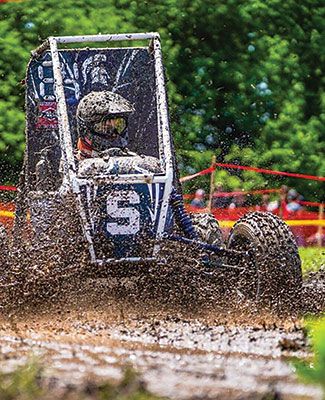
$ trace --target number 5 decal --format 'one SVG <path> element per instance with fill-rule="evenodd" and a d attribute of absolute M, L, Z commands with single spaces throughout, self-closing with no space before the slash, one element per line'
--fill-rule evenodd
<path fill-rule="evenodd" d="M 128 202 L 132 205 L 139 204 L 140 202 L 140 198 L 137 192 L 133 191 L 123 190 L 119 190 L 121 191 L 114 192 L 111 197 L 107 199 L 107 213 L 111 218 L 118 219 L 127 219 L 127 224 L 123 223 L 123 224 L 116 222 L 108 222 L 106 226 L 107 231 L 112 235 L 129 235 L 136 234 L 140 229 L 140 213 L 136 208 L 132 207 L 119 207 L 119 201 Z"/>

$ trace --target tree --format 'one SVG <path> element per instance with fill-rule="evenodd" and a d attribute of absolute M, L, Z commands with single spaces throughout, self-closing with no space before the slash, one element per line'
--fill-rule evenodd
<path fill-rule="evenodd" d="M 216 154 L 219 161 L 228 161 L 309 174 L 324 175 L 323 147 L 324 139 L 324 81 L 322 68 L 324 64 L 324 9 L 320 0 L 303 0 L 298 7 L 295 1 L 265 0 L 109 0 L 67 0 L 62 8 L 54 1 L 28 1 L 1 5 L 0 28 L 1 37 L 0 48 L 3 52 L 0 71 L 5 81 L 0 91 L 0 152 L 6 152 L 7 165 L 16 166 L 21 156 L 23 136 L 22 90 L 17 83 L 23 78 L 29 50 L 37 46 L 40 39 L 50 35 L 79 34 L 158 30 L 161 35 L 167 75 L 172 125 L 182 173 L 186 174 L 208 166 L 211 154 Z M 236 174 L 244 187 L 260 185 L 275 184 L 273 179 L 242 172 Z M 319 185 L 315 183 L 310 186 L 307 181 L 285 180 L 303 192 L 311 187 L 319 193 Z"/>
<path fill-rule="evenodd" d="M 192 173 L 212 151 L 218 155 L 219 161 L 223 160 L 276 169 L 320 175 L 324 175 L 324 163 L 322 155 L 324 151 L 323 94 L 322 66 L 324 62 L 324 47 L 321 42 L 324 29 L 324 9 L 320 1 L 304 0 L 298 7 L 295 1 L 265 0 L 254 0 L 246 1 L 236 0 L 220 1 L 199 0 L 157 1 L 151 2 L 131 2 L 135 25 L 148 30 L 161 25 L 169 75 L 172 82 L 173 127 L 176 132 L 176 142 L 181 149 L 181 159 L 185 173 Z M 276 182 L 274 178 L 269 179 L 246 172 L 235 173 L 243 180 L 248 179 L 244 186 L 248 187 Z M 311 186 L 307 181 L 285 180 L 302 191 Z M 312 187 L 319 191 L 320 185 L 312 182 Z"/>

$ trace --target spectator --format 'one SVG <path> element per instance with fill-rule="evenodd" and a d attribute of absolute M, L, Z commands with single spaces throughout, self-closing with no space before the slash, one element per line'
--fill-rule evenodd
<path fill-rule="evenodd" d="M 222 183 L 218 182 L 216 185 L 216 188 L 213 194 L 212 201 L 212 208 L 224 208 L 228 207 L 229 203 L 228 197 L 226 197 L 226 193 L 224 191 Z"/>
<path fill-rule="evenodd" d="M 300 203 L 300 199 L 302 199 L 302 196 L 293 188 L 288 191 L 287 197 L 286 212 L 286 217 L 284 214 L 284 217 L 289 219 L 296 218 L 295 214 L 299 213 L 303 208 Z M 294 235 L 298 246 L 304 246 L 305 244 L 305 239 L 303 231 L 303 229 L 301 226 L 297 226 L 292 229 Z"/>
<path fill-rule="evenodd" d="M 287 200 L 288 188 L 286 185 L 282 185 L 280 189 L 280 193 L 279 212 L 279 216 L 283 218 L 286 218 L 288 213 L 286 209 Z"/>
<path fill-rule="evenodd" d="M 300 196 L 296 190 L 294 189 L 290 189 L 288 192 L 287 196 L 287 200 L 286 209 L 289 213 L 292 213 L 300 211 L 302 208 L 302 207 L 299 201 Z"/>
<path fill-rule="evenodd" d="M 190 204 L 192 207 L 201 209 L 206 207 L 205 200 L 205 191 L 202 189 L 197 189 L 195 193 L 195 197 L 193 199 Z"/>
<path fill-rule="evenodd" d="M 262 200 L 261 204 L 256 206 L 256 210 L 259 211 L 276 213 L 278 211 L 279 207 L 279 201 L 277 200 L 270 201 L 270 195 L 267 193 L 266 193 L 262 195 Z"/>
<path fill-rule="evenodd" d="M 230 205 L 229 206 L 230 209 L 245 207 L 246 200 L 245 195 L 241 193 L 241 189 L 235 189 L 236 194 L 233 197 Z"/>
<path fill-rule="evenodd" d="M 256 206 L 256 210 L 266 212 L 264 211 L 269 211 L 270 197 L 269 194 L 266 193 L 262 195 L 262 199 L 261 204 Z"/>

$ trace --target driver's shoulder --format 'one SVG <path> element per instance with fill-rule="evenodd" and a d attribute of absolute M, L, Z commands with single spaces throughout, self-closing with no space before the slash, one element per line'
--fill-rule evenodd
<path fill-rule="evenodd" d="M 161 172 L 161 165 L 160 160 L 152 156 L 140 155 L 133 153 L 118 153 L 118 152 L 110 156 L 107 154 L 103 157 L 86 158 L 86 159 L 79 161 L 78 170 L 79 175 L 83 176 L 87 176 L 101 174 L 126 174 L 149 173 L 157 173 Z"/>

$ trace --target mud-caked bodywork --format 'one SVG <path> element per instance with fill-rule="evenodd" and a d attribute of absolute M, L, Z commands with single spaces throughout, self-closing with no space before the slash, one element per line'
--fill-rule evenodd
<path fill-rule="evenodd" d="M 50 209 L 56 207 L 52 202 L 53 197 L 64 200 L 67 193 L 75 195 L 76 207 L 93 262 L 106 262 L 126 259 L 135 261 L 154 257 L 156 239 L 173 230 L 174 220 L 170 203 L 171 193 L 179 187 L 168 118 L 166 93 L 159 38 L 158 34 L 137 34 L 72 38 L 52 38 L 39 50 L 35 52 L 28 66 L 26 81 L 27 142 L 26 146 L 24 191 L 29 200 L 28 208 L 31 213 L 31 220 L 39 225 L 42 213 L 46 209 L 45 225 L 49 225 L 52 216 L 56 218 Z M 127 135 L 127 150 L 126 154 L 116 149 L 102 157 L 80 160 L 76 159 L 76 146 L 78 137 L 77 118 L 77 108 L 81 99 L 89 93 L 107 91 L 119 94 L 132 104 L 134 111 L 129 117 Z M 58 44 L 82 41 L 112 42 L 113 41 L 150 39 L 149 47 L 57 49 Z"/>

